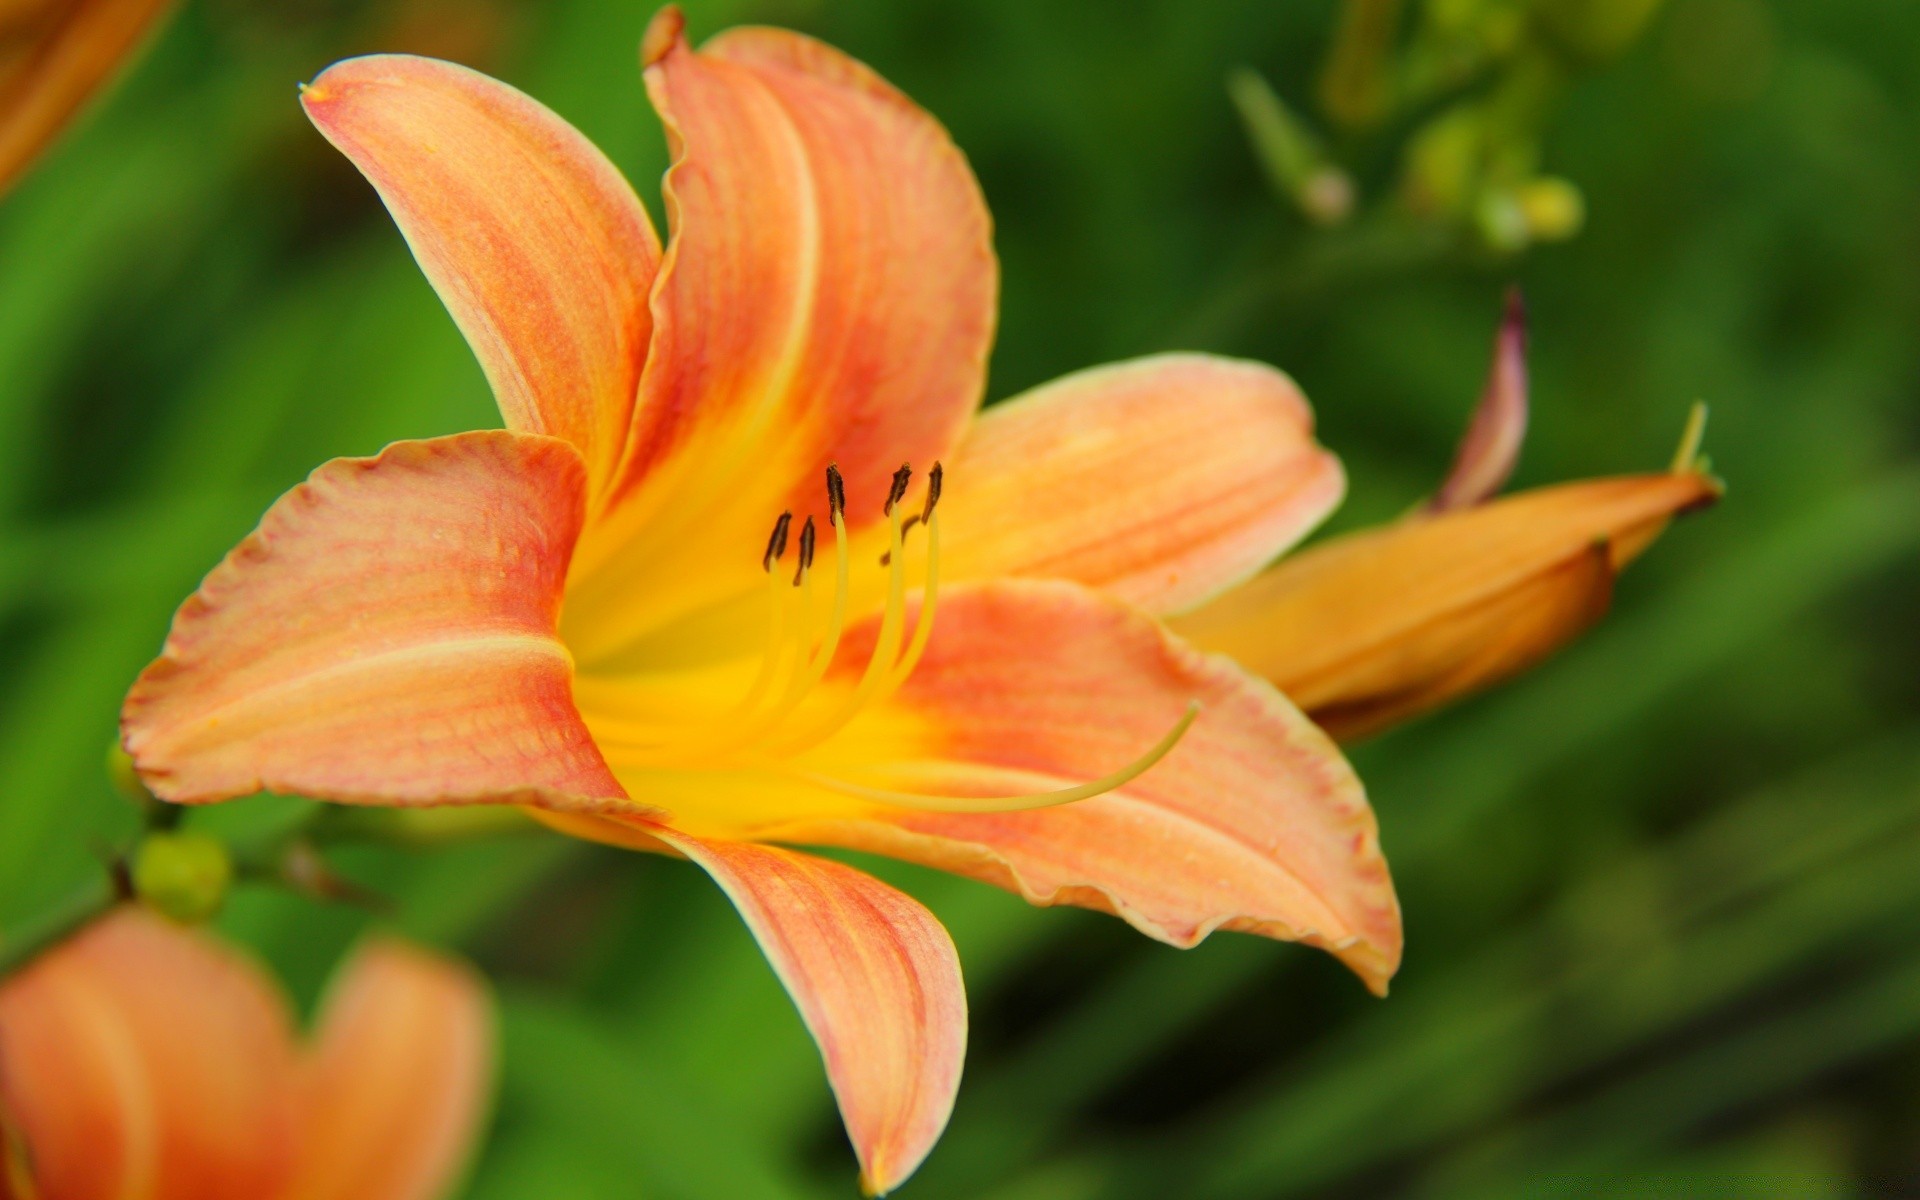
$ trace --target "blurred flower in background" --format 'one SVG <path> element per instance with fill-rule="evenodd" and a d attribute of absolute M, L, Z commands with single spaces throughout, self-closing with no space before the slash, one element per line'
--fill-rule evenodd
<path fill-rule="evenodd" d="M 494 1058 L 491 1005 L 483 986 L 469 969 L 392 939 L 370 940 L 340 968 L 308 1044 L 300 1044 L 278 986 L 244 953 L 137 907 L 125 907 L 93 924 L 0 986 L 0 1193 L 9 1200 L 99 1200 L 136 1195 L 155 1200 L 439 1200 L 457 1180 L 485 1118 Z"/>
<path fill-rule="evenodd" d="M 0 0 L 0 194 L 66 126 L 96 92 L 108 84 L 142 43 L 155 22 L 172 6 L 173 0 Z"/>

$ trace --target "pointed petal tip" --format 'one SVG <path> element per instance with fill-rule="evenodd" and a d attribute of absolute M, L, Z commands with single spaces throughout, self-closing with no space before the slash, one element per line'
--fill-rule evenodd
<path fill-rule="evenodd" d="M 666 57 L 677 46 L 684 44 L 685 17 L 678 4 L 669 4 L 658 10 L 649 22 L 641 43 L 640 56 L 643 69 L 652 67 Z"/>
<path fill-rule="evenodd" d="M 1517 283 L 1509 286 L 1505 294 L 1502 330 L 1503 336 L 1524 336 L 1527 324 L 1527 308 L 1522 288 Z"/>
<path fill-rule="evenodd" d="M 1487 380 L 1449 473 L 1424 510 L 1430 514 L 1471 507 L 1493 498 L 1510 478 L 1521 453 L 1529 416 L 1526 309 L 1518 287 L 1507 292 L 1504 314 L 1496 336 Z"/>
<path fill-rule="evenodd" d="M 909 1178 L 928 1156 L 947 1124 L 958 1090 L 966 1047 L 966 998 L 953 941 L 936 917 L 915 900 L 844 864 L 764 844 L 699 839 L 661 826 L 655 833 L 709 873 L 734 903 L 787 989 L 818 1046 L 860 1168 L 860 1185 L 867 1196 L 885 1195 Z"/>

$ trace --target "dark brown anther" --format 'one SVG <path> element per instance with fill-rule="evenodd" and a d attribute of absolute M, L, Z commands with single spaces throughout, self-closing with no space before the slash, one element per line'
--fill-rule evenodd
<path fill-rule="evenodd" d="M 797 586 L 802 582 L 814 562 L 816 546 L 816 529 L 813 516 L 809 516 L 806 521 L 799 536 L 798 547 L 798 564 L 793 582 Z"/>
<path fill-rule="evenodd" d="M 830 519 L 840 518 L 844 513 L 846 505 L 844 480 L 836 464 L 829 464 L 826 470 L 826 482 L 830 514 Z"/>
<path fill-rule="evenodd" d="M 887 500 L 883 508 L 883 514 L 890 516 L 894 507 L 905 497 L 912 475 L 911 464 L 904 463 L 893 475 Z"/>
<path fill-rule="evenodd" d="M 936 462 L 929 474 L 926 495 L 922 512 L 920 518 L 923 522 L 929 520 L 941 496 L 944 472 L 942 463 Z"/>
<path fill-rule="evenodd" d="M 783 512 L 774 525 L 763 559 L 763 570 L 771 572 L 772 567 L 784 554 L 787 544 L 792 515 L 790 511 Z"/>

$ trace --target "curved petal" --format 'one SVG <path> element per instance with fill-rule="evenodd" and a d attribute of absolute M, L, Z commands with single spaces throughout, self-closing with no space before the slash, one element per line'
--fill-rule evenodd
<path fill-rule="evenodd" d="M 1690 472 L 1600 479 L 1525 492 L 1499 501 L 1337 538 L 1289 558 L 1262 576 L 1174 623 L 1175 629 L 1202 647 L 1227 653 L 1276 684 L 1336 736 L 1351 738 L 1375 731 L 1524 670 L 1584 630 L 1605 610 L 1615 574 L 1652 541 L 1674 515 L 1714 502 L 1719 484 Z"/>
<path fill-rule="evenodd" d="M 651 324 L 646 299 L 661 252 L 649 219 L 628 183 L 595 147 L 557 115 L 513 88 L 457 65 L 403 54 L 348 59 L 327 69 L 302 91 L 302 106 L 318 129 L 367 176 L 387 205 L 425 273 L 477 354 L 510 429 L 565 438 L 579 449 L 595 485 L 605 482 L 624 444 Z"/>
<path fill-rule="evenodd" d="M 1086 582 L 1158 613 L 1188 608 L 1258 570 L 1320 522 L 1338 504 L 1345 484 L 1339 461 L 1312 440 L 1312 410 L 1289 377 L 1266 365 L 1197 354 L 1166 354 L 1075 373 L 986 410 L 970 429 L 949 466 L 942 516 L 947 532 L 941 570 L 952 578 L 1047 577 Z"/>
<path fill-rule="evenodd" d="M 1221 657 L 1199 654 L 1139 612 L 1077 585 L 1037 581 L 964 586 L 941 598 L 932 641 L 918 669 L 889 704 L 856 722 L 842 737 L 869 746 L 866 782 L 897 790 L 963 796 L 1001 796 L 1066 788 L 1109 775 L 1163 738 L 1196 699 L 1204 707 L 1182 741 L 1162 760 L 1114 791 L 1059 807 L 992 813 L 925 811 L 874 804 L 777 826 L 761 835 L 847 846 L 922 862 L 1005 886 L 1037 904 L 1071 903 L 1113 912 L 1149 935 L 1179 946 L 1192 946 L 1216 928 L 1244 930 L 1327 948 L 1380 991 L 1397 966 L 1402 941 L 1397 905 L 1362 786 L 1332 743 L 1273 689 Z M 871 628 L 850 638 L 856 659 L 872 638 Z"/>
<path fill-rule="evenodd" d="M 305 1075 L 306 1124 L 295 1179 L 283 1200 L 433 1200 L 448 1193 L 479 1132 L 492 1076 L 493 1016 L 485 985 L 471 969 L 394 940 L 377 940 L 362 947 L 330 987 Z"/>
<path fill-rule="evenodd" d="M 646 81 L 676 154 L 665 185 L 673 236 L 653 296 L 654 331 L 616 501 L 584 542 L 568 637 L 588 659 L 605 643 L 727 592 L 749 589 L 769 525 L 785 506 L 827 518 L 820 472 L 836 460 L 846 478 L 849 521 L 855 528 L 879 515 L 891 473 L 903 460 L 925 467 L 949 451 L 980 398 L 992 328 L 997 277 L 984 202 L 967 164 L 938 123 L 868 69 L 818 42 L 776 29 L 733 30 L 695 53 L 681 36 L 679 12 L 666 8 L 648 32 Z M 604 617 L 572 629 L 574 611 L 598 608 Z M 682 565 L 681 554 L 704 555 L 698 565 Z"/>
<path fill-rule="evenodd" d="M 923 1161 L 947 1123 L 958 1088 L 966 1043 L 966 1003 L 957 956 L 945 930 L 926 908 L 870 876 L 835 862 L 770 846 L 699 839 L 663 829 L 657 835 L 708 871 L 731 898 L 790 993 L 818 1044 L 869 1194 L 884 1194 L 902 1183 Z"/>
<path fill-rule="evenodd" d="M 172 6 L 169 0 L 59 0 L 58 2 L 0 5 L 0 45 L 6 48 L 0 63 L 0 193 L 26 168 L 139 46 L 158 18 Z"/>
<path fill-rule="evenodd" d="M 554 633 L 562 586 L 581 515 L 585 473 L 572 446 L 555 439 L 492 431 L 392 445 L 376 458 L 334 460 L 284 497 L 178 612 L 163 655 L 137 680 L 122 710 L 123 739 L 143 779 L 163 798 L 197 804 L 267 789 L 355 803 L 410 804 L 512 802 L 562 808 L 631 809 L 580 721 L 571 696 L 571 661 Z"/>
<path fill-rule="evenodd" d="M 0 990 L 0 1099 L 24 1146 L 39 1195 L 55 1200 L 118 1200 L 129 1195 L 158 1200 L 254 1200 L 279 1194 L 292 1164 L 296 1126 L 292 1030 L 285 1004 L 259 970 L 232 950 L 131 907 L 104 919 L 39 960 Z"/>
<path fill-rule="evenodd" d="M 1517 465 L 1529 417 L 1525 306 L 1516 287 L 1508 293 L 1505 314 L 1496 336 L 1488 379 L 1446 479 L 1427 505 L 1428 512 L 1441 512 L 1475 505 L 1490 499 L 1503 487 Z"/>

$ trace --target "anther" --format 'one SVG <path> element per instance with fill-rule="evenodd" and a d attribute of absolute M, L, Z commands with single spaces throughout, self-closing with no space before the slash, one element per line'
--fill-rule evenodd
<path fill-rule="evenodd" d="M 773 565 L 784 555 L 787 544 L 792 515 L 790 511 L 783 512 L 774 525 L 763 559 L 763 570 L 770 573 Z"/>
<path fill-rule="evenodd" d="M 826 470 L 826 483 L 830 514 L 830 519 L 837 519 L 843 515 L 846 507 L 844 480 L 836 464 L 829 464 Z"/>
<path fill-rule="evenodd" d="M 942 463 L 936 462 L 929 473 L 926 495 L 922 512 L 919 518 L 922 522 L 930 519 L 941 496 L 944 472 Z"/>
<path fill-rule="evenodd" d="M 890 516 L 894 507 L 905 497 L 912 475 L 911 464 L 904 463 L 893 475 L 887 500 L 883 508 L 883 514 Z"/>
<path fill-rule="evenodd" d="M 809 516 L 806 521 L 799 536 L 798 549 L 798 564 L 794 578 L 794 585 L 799 585 L 813 565 L 816 547 L 816 529 L 813 516 Z"/>

